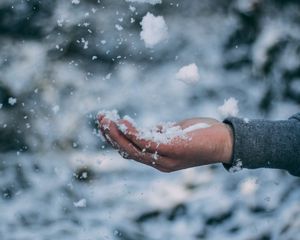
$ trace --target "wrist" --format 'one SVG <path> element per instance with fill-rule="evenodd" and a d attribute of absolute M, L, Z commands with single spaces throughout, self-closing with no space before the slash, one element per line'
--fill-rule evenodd
<path fill-rule="evenodd" d="M 221 158 L 221 162 L 226 164 L 230 164 L 232 160 L 233 151 L 234 137 L 232 128 L 227 124 L 224 123 L 224 131 L 223 148 L 223 153 Z"/>

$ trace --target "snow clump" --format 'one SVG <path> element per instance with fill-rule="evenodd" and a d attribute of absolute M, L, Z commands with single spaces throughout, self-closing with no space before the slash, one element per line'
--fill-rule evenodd
<path fill-rule="evenodd" d="M 78 5 L 80 2 L 80 0 L 72 0 L 72 4 Z"/>
<path fill-rule="evenodd" d="M 180 128 L 182 127 L 174 124 L 176 123 L 168 122 L 160 124 L 161 129 L 156 128 L 158 127 L 150 128 L 138 129 L 139 133 L 139 138 L 142 139 L 149 140 L 157 143 L 160 144 L 160 143 L 165 144 L 171 142 L 173 139 L 178 138 L 187 140 L 191 140 L 192 139 L 186 135 L 191 132 L 196 130 L 210 127 L 211 126 L 205 123 L 200 123 L 192 125 L 184 129 Z"/>
<path fill-rule="evenodd" d="M 110 111 L 106 110 L 99 111 L 97 115 L 98 115 L 98 119 L 101 116 L 106 116 L 104 117 L 112 121 L 117 121 L 121 118 L 120 117 L 117 110 L 116 111 L 115 109 Z"/>
<path fill-rule="evenodd" d="M 17 103 L 17 99 L 12 97 L 11 96 L 8 100 L 8 103 L 12 106 L 16 104 Z"/>
<path fill-rule="evenodd" d="M 134 120 L 128 116 L 122 117 L 129 122 L 137 129 L 138 133 L 138 138 L 140 139 L 149 140 L 158 143 L 158 144 L 163 143 L 168 143 L 175 138 L 179 138 L 183 139 L 192 140 L 186 135 L 189 133 L 196 130 L 210 127 L 210 125 L 206 123 L 198 123 L 190 126 L 184 129 L 180 126 L 179 126 L 172 122 L 167 122 L 159 124 L 160 127 L 155 126 L 153 127 L 138 127 Z M 101 111 L 98 115 L 105 115 L 106 118 L 116 122 L 121 119 L 117 111 L 113 110 L 114 111 Z M 128 129 L 126 125 L 121 123 L 117 123 L 119 130 L 125 134 L 127 134 Z"/>
<path fill-rule="evenodd" d="M 197 65 L 195 63 L 191 63 L 193 64 L 187 65 L 183 67 L 178 71 L 176 75 L 176 79 L 182 81 L 187 84 L 194 84 L 198 82 L 199 80 L 199 73 Z"/>
<path fill-rule="evenodd" d="M 237 116 L 239 111 L 238 106 L 238 102 L 235 98 L 231 97 L 228 99 L 224 100 L 224 104 L 218 108 L 219 113 L 224 117 L 235 117 Z"/>
<path fill-rule="evenodd" d="M 79 208 L 85 208 L 87 206 L 87 202 L 86 199 L 82 199 L 78 201 L 73 203 L 74 205 L 74 207 Z"/>
<path fill-rule="evenodd" d="M 170 122 L 166 122 L 168 123 L 163 123 L 160 125 L 162 129 L 157 128 L 156 126 L 152 128 L 139 128 L 138 130 L 140 139 L 149 140 L 159 144 L 162 143 L 167 143 L 171 142 L 174 138 L 178 138 L 187 139 L 181 127 L 179 126 L 174 125 L 174 123 Z"/>
<path fill-rule="evenodd" d="M 60 108 L 60 106 L 59 105 L 55 105 L 52 109 L 52 112 L 53 110 L 54 114 L 57 114 L 59 112 Z"/>
<path fill-rule="evenodd" d="M 152 14 L 148 12 L 143 18 L 140 24 L 142 26 L 142 30 L 140 34 L 141 39 L 145 41 L 145 46 L 149 48 L 152 48 L 159 43 L 167 39 L 168 37 L 168 28 L 164 19 L 162 16 L 155 16 Z"/>

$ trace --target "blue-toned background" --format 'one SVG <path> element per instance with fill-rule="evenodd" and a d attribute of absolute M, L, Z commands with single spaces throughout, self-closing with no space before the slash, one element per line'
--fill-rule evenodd
<path fill-rule="evenodd" d="M 165 0 L 156 5 L 127 2 L 123 0 L 81 0 L 79 4 L 72 4 L 72 0 L 0 0 L 0 229 L 0 239 L 6 240 L 21 239 L 111 239 L 134 240 L 232 239 L 300 239 L 300 199 L 299 180 L 281 171 L 269 170 L 243 171 L 236 174 L 229 174 L 220 166 L 196 168 L 170 174 L 163 174 L 133 162 L 122 159 L 109 148 L 97 135 L 95 116 L 100 109 L 118 109 L 121 114 L 128 114 L 144 125 L 167 120 L 173 121 L 194 116 L 207 116 L 221 119 L 217 111 L 218 106 L 222 105 L 225 98 L 234 97 L 239 101 L 240 117 L 254 118 L 285 119 L 300 110 L 300 3 L 296 0 L 207 0 L 173 1 Z M 150 50 L 140 38 L 140 22 L 147 12 L 163 16 L 169 28 L 169 39 Z M 195 62 L 199 66 L 200 82 L 196 85 L 187 85 L 175 79 L 175 74 L 182 66 Z M 124 28 L 118 31 L 117 24 Z"/>

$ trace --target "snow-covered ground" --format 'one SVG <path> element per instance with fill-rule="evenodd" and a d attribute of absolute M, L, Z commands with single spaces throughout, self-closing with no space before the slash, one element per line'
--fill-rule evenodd
<path fill-rule="evenodd" d="M 299 180 L 281 171 L 264 170 L 244 171 L 234 174 L 228 173 L 220 166 L 197 168 L 170 174 L 164 174 L 119 157 L 98 136 L 94 118 L 99 110 L 117 109 L 122 116 L 129 115 L 140 125 L 150 126 L 157 122 L 178 120 L 198 116 L 213 117 L 222 120 L 219 107 L 223 106 L 221 113 L 232 114 L 247 118 L 285 119 L 300 110 L 300 5 L 297 1 L 261 0 L 227 0 L 155 1 L 119 0 L 79 1 L 37 0 L 21 1 L 1 0 L 0 6 L 0 239 L 76 239 L 173 240 L 180 239 L 300 239 L 300 225 Z M 181 68 L 193 64 L 193 74 L 182 71 L 178 78 Z M 238 106 L 223 105 L 226 99 L 236 99 Z M 161 16 L 152 29 L 154 16 Z"/>
<path fill-rule="evenodd" d="M 92 154 L 84 153 L 21 155 L 8 154 L 0 157 L 7 159 L 0 164 L 2 198 L 0 202 L 0 239 L 131 239 L 176 239 L 298 239 L 300 232 L 299 180 L 279 171 L 265 170 L 240 172 L 235 174 L 226 173 L 222 167 L 202 167 L 169 174 L 162 174 L 155 170 L 140 165 L 132 161 L 125 161 L 117 155 L 110 152 L 100 154 L 96 153 Z"/>

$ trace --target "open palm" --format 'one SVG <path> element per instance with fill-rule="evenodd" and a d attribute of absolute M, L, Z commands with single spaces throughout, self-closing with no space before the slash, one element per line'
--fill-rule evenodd
<path fill-rule="evenodd" d="M 186 138 L 176 137 L 165 143 L 156 142 L 152 140 L 143 139 L 135 126 L 127 120 L 123 120 L 113 121 L 105 117 L 105 115 L 101 115 L 98 120 L 100 129 L 103 135 L 106 139 L 114 148 L 118 149 L 120 154 L 125 158 L 132 159 L 155 168 L 164 172 L 170 172 L 182 169 L 221 162 L 225 163 L 229 163 L 231 159 L 233 141 L 232 133 L 230 127 L 214 119 L 206 118 L 197 118 L 189 119 L 176 123 L 175 126 L 180 126 L 183 130 L 200 123 L 209 125 L 208 127 L 195 129 L 186 133 Z M 126 131 L 121 131 L 120 128 L 121 125 L 126 127 Z"/>

